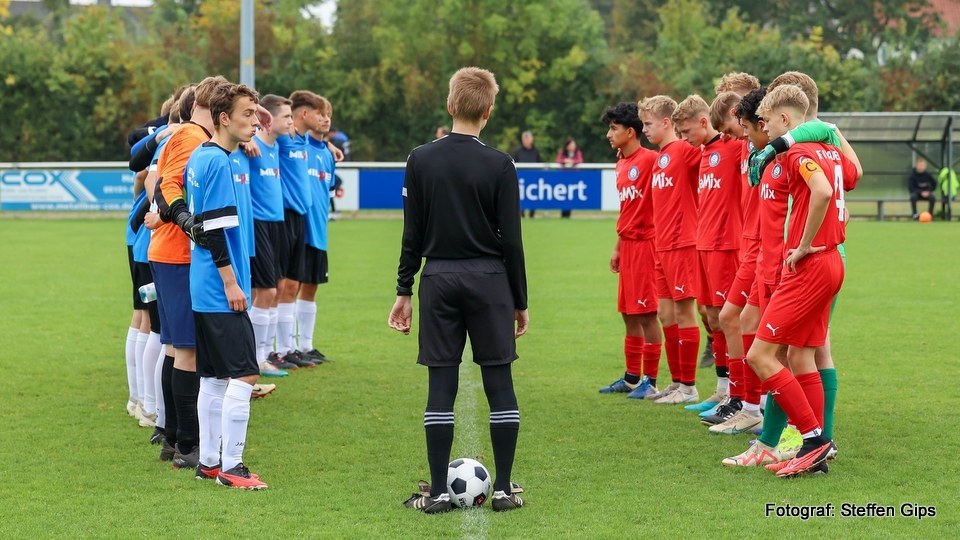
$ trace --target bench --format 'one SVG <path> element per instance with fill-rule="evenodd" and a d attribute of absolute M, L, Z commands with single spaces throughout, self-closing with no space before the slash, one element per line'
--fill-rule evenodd
<path fill-rule="evenodd" d="M 884 221 L 887 216 L 884 207 L 885 203 L 905 203 L 909 204 L 910 198 L 906 196 L 900 197 L 857 197 L 849 196 L 844 198 L 848 202 L 860 203 L 865 202 L 871 202 L 876 203 L 876 218 L 880 221 Z M 895 217 L 902 218 L 908 218 L 912 216 L 908 215 L 901 215 L 899 214 Z"/>

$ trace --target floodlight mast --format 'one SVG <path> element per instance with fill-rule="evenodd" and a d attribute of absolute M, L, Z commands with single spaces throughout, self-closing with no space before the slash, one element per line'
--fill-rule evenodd
<path fill-rule="evenodd" d="M 240 83 L 255 89 L 255 78 L 254 65 L 255 53 L 254 30 L 254 0 L 241 0 L 240 33 Z"/>

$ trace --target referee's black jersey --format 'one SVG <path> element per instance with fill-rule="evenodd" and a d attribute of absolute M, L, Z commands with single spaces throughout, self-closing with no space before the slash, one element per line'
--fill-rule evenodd
<path fill-rule="evenodd" d="M 398 274 L 398 295 L 410 295 L 422 258 L 459 259 L 494 256 L 503 258 L 516 309 L 527 309 L 527 293 L 524 258 L 521 235 L 519 192 L 516 168 L 509 155 L 487 146 L 474 136 L 451 133 L 442 138 L 414 149 L 408 157 L 403 191 L 404 211 L 404 228 Z"/>

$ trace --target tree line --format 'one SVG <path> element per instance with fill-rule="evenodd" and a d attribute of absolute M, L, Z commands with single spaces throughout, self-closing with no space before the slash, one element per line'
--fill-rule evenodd
<path fill-rule="evenodd" d="M 599 120 L 605 106 L 663 92 L 680 99 L 694 92 L 710 98 L 716 80 L 728 71 L 748 71 L 765 81 L 790 68 L 807 72 L 819 82 L 823 111 L 957 110 L 960 106 L 960 44 L 925 1 L 789 0 L 540 0 L 524 2 L 509 0 L 354 0 L 338 2 L 335 20 L 329 28 L 309 9 L 314 2 L 302 0 L 256 0 L 256 85 L 259 92 L 285 95 L 304 87 L 326 96 L 334 105 L 334 124 L 351 136 L 355 160 L 402 161 L 412 147 L 431 140 L 437 126 L 450 123 L 445 108 L 447 78 L 460 66 L 477 65 L 493 70 L 501 87 L 492 120 L 483 136 L 489 143 L 511 153 L 518 146 L 521 131 L 531 130 L 544 157 L 553 156 L 567 136 L 576 138 L 588 162 L 613 160 Z M 8 0 L 0 0 L 0 105 L 4 113 L 0 135 L 0 161 L 59 161 L 126 160 L 128 130 L 157 115 L 161 104 L 178 85 L 217 73 L 238 80 L 240 2 L 233 0 L 157 0 L 151 9 L 134 11 L 100 6 L 70 7 L 68 0 L 44 0 L 47 16 L 10 16 Z"/>

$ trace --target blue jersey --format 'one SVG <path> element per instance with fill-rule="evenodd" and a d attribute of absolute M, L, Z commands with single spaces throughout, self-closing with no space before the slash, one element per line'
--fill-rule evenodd
<path fill-rule="evenodd" d="M 134 244 L 134 258 L 135 262 L 144 263 L 148 263 L 148 255 L 150 240 L 153 232 L 144 226 L 138 230 Z M 148 171 L 155 172 L 157 169 L 157 163 L 160 155 L 163 149 L 170 138 L 169 134 L 160 141 L 151 161 Z M 152 203 L 150 207 L 155 208 L 155 203 Z M 135 203 L 134 208 L 137 208 Z"/>
<path fill-rule="evenodd" d="M 308 162 L 307 152 L 308 144 L 305 136 L 295 133 L 291 135 L 281 135 L 277 140 L 280 152 L 280 165 L 283 203 L 283 207 L 294 211 L 304 216 L 312 204 L 309 182 L 307 176 Z"/>
<path fill-rule="evenodd" d="M 148 253 L 150 238 L 152 233 L 142 221 L 142 217 L 140 217 L 141 222 L 135 236 L 133 247 L 133 257 L 135 262 L 140 263 L 148 263 Z M 141 205 L 146 205 L 150 204 L 146 197 L 146 193 L 144 190 L 133 205 L 135 210 Z M 144 214 L 138 213 L 139 217 Z"/>
<path fill-rule="evenodd" d="M 308 174 L 311 180 L 313 204 L 306 217 L 306 243 L 316 249 L 326 251 L 327 245 L 328 218 L 330 206 L 330 188 L 334 179 L 335 163 L 332 153 L 327 146 L 326 142 L 308 136 Z"/>
<path fill-rule="evenodd" d="M 205 231 L 222 230 L 225 236 L 229 258 L 237 282 L 246 295 L 249 305 L 251 290 L 250 263 L 242 221 L 238 215 L 237 184 L 234 179 L 235 165 L 226 150 L 209 141 L 203 144 L 191 155 L 185 170 L 185 183 L 188 207 L 193 214 L 202 220 Z M 209 250 L 195 245 L 191 241 L 190 290 L 193 311 L 208 313 L 233 313 L 226 298 L 222 278 Z"/>
<path fill-rule="evenodd" d="M 244 232 L 244 240 L 247 244 L 247 251 L 251 257 L 255 256 L 253 217 L 251 194 L 251 176 L 250 172 L 251 166 L 249 158 L 239 149 L 230 155 L 231 164 L 234 169 L 234 177 L 237 199 L 237 212 L 241 223 L 241 227 Z"/>
<path fill-rule="evenodd" d="M 139 206 L 146 197 L 145 190 L 142 190 L 138 196 L 135 199 L 130 211 L 126 225 L 125 235 L 126 245 L 131 247 L 135 245 L 137 233 L 134 232 L 133 225 L 134 217 L 138 210 Z M 145 228 L 142 223 L 141 224 L 141 228 Z"/>
<path fill-rule="evenodd" d="M 279 146 L 276 142 L 272 145 L 268 145 L 257 137 L 253 137 L 262 153 L 260 157 L 249 157 L 251 173 L 251 179 L 250 183 L 252 199 L 253 219 L 260 221 L 280 222 L 284 220 L 284 207 L 283 190 L 281 184 Z"/>

